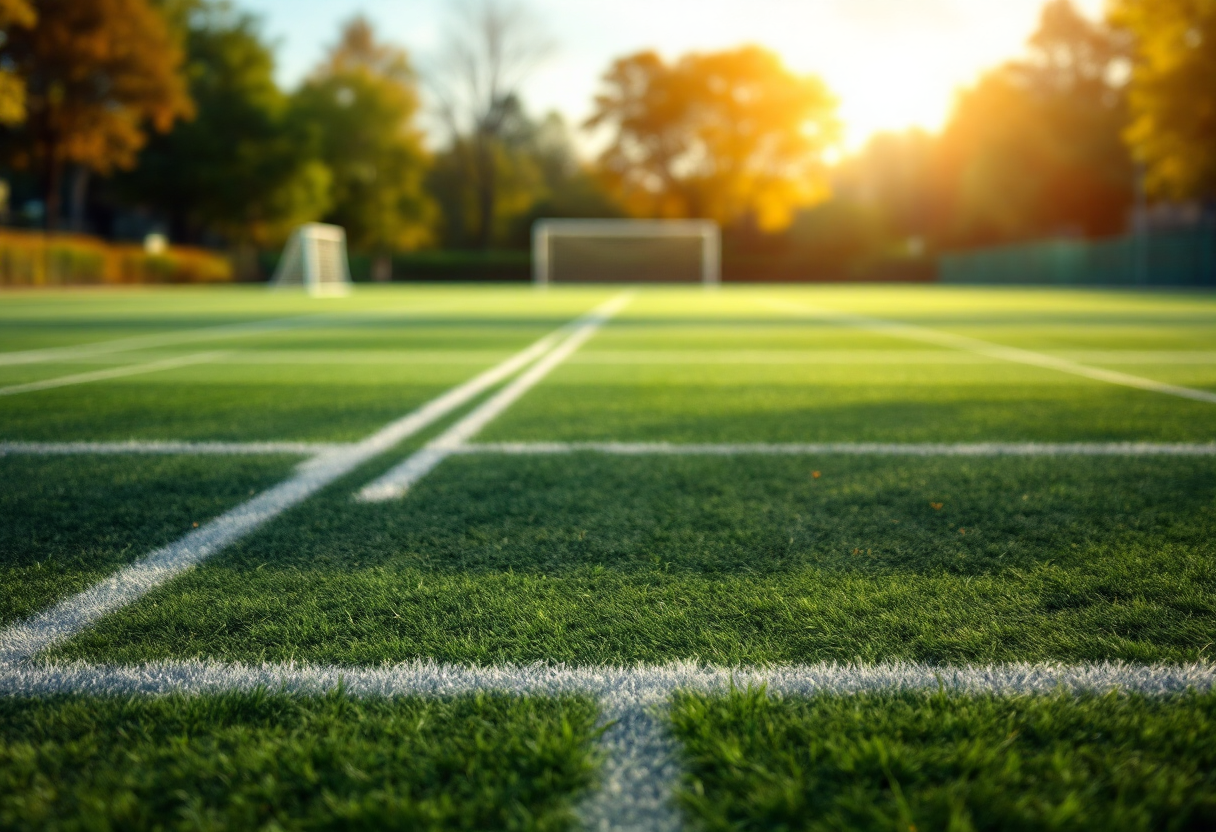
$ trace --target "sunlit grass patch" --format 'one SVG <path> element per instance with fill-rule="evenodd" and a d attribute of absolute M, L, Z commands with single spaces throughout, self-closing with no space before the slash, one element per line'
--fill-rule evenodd
<path fill-rule="evenodd" d="M 871 830 L 1129 830 L 1210 828 L 1216 821 L 1216 695 L 1210 692 L 1159 698 L 1117 694 L 1077 697 L 1064 694 L 1007 696 L 934 693 L 880 693 L 781 698 L 756 689 L 719 696 L 679 694 L 670 715 L 687 770 L 678 797 L 687 814 L 704 829 Z"/>
<path fill-rule="evenodd" d="M 370 505 L 352 502 L 350 486 L 331 489 L 199 568 L 82 634 L 55 655 L 109 663 L 192 657 L 366 664 L 422 658 L 464 663 L 560 661 L 578 664 L 656 663 L 693 658 L 719 665 L 904 660 L 944 663 L 1033 660 L 1189 661 L 1198 659 L 1216 634 L 1216 563 L 1211 534 L 1216 478 L 1209 458 L 1061 458 L 625 457 L 578 454 L 558 457 L 471 456 L 449 459 L 400 502 Z"/>
<path fill-rule="evenodd" d="M 596 705 L 586 697 L 532 698 L 477 694 L 441 699 L 401 698 L 354 700 L 341 692 L 312 698 L 266 692 L 131 698 L 54 697 L 46 699 L 0 698 L 0 827 L 7 829 L 231 829 L 344 830 L 353 828 L 559 830 L 571 828 L 573 802 L 595 779 Z"/>

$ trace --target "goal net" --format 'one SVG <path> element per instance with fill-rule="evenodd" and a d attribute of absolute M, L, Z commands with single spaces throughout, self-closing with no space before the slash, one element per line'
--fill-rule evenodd
<path fill-rule="evenodd" d="M 533 227 L 533 280 L 540 285 L 555 282 L 698 282 L 710 285 L 720 282 L 720 237 L 717 225 L 711 221 L 685 220 L 550 219 L 537 221 Z"/>
<path fill-rule="evenodd" d="M 347 256 L 344 229 L 339 226 L 317 223 L 310 223 L 298 227 L 290 236 L 272 280 L 272 285 L 277 287 L 302 286 L 312 295 L 339 295 L 349 293 L 351 281 Z"/>

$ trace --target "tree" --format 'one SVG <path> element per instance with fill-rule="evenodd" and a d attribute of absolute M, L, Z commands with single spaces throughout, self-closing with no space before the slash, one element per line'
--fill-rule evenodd
<path fill-rule="evenodd" d="M 795 209 L 825 199 L 829 189 L 823 156 L 839 137 L 835 100 L 819 78 L 794 76 L 773 53 L 752 45 L 726 52 L 687 55 L 670 65 L 653 52 L 643 52 L 616 61 L 603 78 L 604 91 L 595 98 L 595 110 L 586 127 L 609 129 L 613 138 L 598 162 L 613 191 L 632 212 L 660 216 L 708 217 L 724 223 L 749 222 L 767 232 L 787 227 Z"/>
<path fill-rule="evenodd" d="M 449 131 L 449 154 L 454 174 L 469 185 L 474 195 L 473 234 L 477 247 L 485 249 L 491 245 L 502 196 L 504 173 L 510 175 L 510 157 L 503 140 L 521 110 L 519 88 L 529 73 L 548 53 L 551 46 L 525 7 L 506 0 L 471 0 L 460 6 L 440 60 L 428 78 L 438 104 L 439 115 Z"/>
<path fill-rule="evenodd" d="M 330 173 L 317 157 L 316 142 L 306 127 L 291 119 L 287 99 L 274 82 L 274 63 L 270 47 L 262 40 L 257 19 L 221 3 L 195 2 L 173 6 L 171 16 L 182 30 L 190 95 L 197 104 L 197 117 L 164 135 L 154 136 L 141 154 L 138 167 L 121 179 L 120 188 L 131 198 L 167 213 L 173 238 L 197 242 L 206 235 L 219 235 L 239 244 L 273 245 L 281 241 L 294 225 L 319 218 L 328 208 Z"/>
<path fill-rule="evenodd" d="M 0 60 L 25 81 L 27 118 L 22 126 L 5 132 L 2 148 L 15 168 L 31 167 L 40 174 L 46 205 L 47 228 L 58 226 L 65 167 L 70 163 L 103 175 L 133 165 L 150 128 L 166 133 L 176 120 L 191 116 L 193 109 L 181 71 L 183 56 L 160 13 L 145 0 L 37 0 L 33 5 L 39 18 L 35 27 L 11 27 L 0 50 Z"/>
<path fill-rule="evenodd" d="M 357 16 L 346 25 L 338 43 L 293 99 L 295 118 L 317 130 L 321 158 L 332 173 L 330 220 L 345 227 L 352 247 L 376 251 L 380 256 L 379 271 L 383 273 L 392 249 L 414 247 L 426 239 L 431 208 L 422 187 L 428 159 L 415 120 L 420 106 L 413 72 L 404 50 L 377 42 L 368 20 Z"/>
<path fill-rule="evenodd" d="M 1146 166 L 1146 187 L 1151 194 L 1169 198 L 1216 197 L 1216 4 L 1208 0 L 1117 0 L 1113 6 L 1112 22 L 1128 29 L 1135 37 L 1134 66 L 1128 95 L 1132 122 L 1125 136 L 1137 160 Z"/>
<path fill-rule="evenodd" d="M 1044 7 L 1039 29 L 1029 42 L 1029 57 L 994 69 L 960 97 L 940 141 L 937 169 L 945 237 L 954 243 L 992 243 L 1060 233 L 1111 234 L 1121 230 L 1133 196 L 1134 170 L 1119 135 L 1126 120 L 1125 98 L 1117 70 L 1125 59 L 1126 43 L 1119 33 L 1079 15 L 1068 0 L 1053 0 Z"/>
<path fill-rule="evenodd" d="M 0 67 L 0 125 L 13 126 L 22 123 L 25 118 L 25 86 L 24 79 L 15 74 L 9 67 Z M 8 39 L 8 33 L 11 28 L 29 28 L 35 25 L 37 16 L 33 8 L 27 0 L 0 0 L 0 43 Z"/>

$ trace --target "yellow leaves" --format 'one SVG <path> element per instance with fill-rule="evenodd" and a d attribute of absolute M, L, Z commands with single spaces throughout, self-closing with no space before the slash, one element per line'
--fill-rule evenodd
<path fill-rule="evenodd" d="M 936 511 L 941 511 L 944 507 L 944 503 L 938 502 L 930 502 L 931 508 Z"/>
<path fill-rule="evenodd" d="M 820 479 L 822 475 L 820 471 L 813 471 L 812 474 L 812 478 L 818 480 L 816 479 Z"/>
<path fill-rule="evenodd" d="M 650 51 L 617 60 L 604 77 L 605 90 L 596 97 L 596 111 L 587 124 L 615 129 L 615 139 L 599 160 L 602 172 L 620 200 L 637 213 L 658 216 L 691 216 L 713 218 L 725 224 L 749 217 L 764 231 L 778 231 L 789 225 L 794 209 L 826 199 L 829 190 L 823 154 L 839 140 L 840 126 L 835 114 L 837 102 L 820 79 L 792 74 L 775 54 L 754 45 L 721 52 L 688 54 L 670 65 Z"/>

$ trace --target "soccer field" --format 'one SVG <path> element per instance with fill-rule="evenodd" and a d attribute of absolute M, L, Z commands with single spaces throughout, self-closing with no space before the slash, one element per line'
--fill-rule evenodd
<path fill-rule="evenodd" d="M 867 286 L 690 288 L 362 286 L 349 297 L 319 300 L 256 288 L 4 293 L 0 298 L 0 829 L 269 829 L 1199 829 L 1216 825 L 1216 295 L 1192 293 Z"/>

